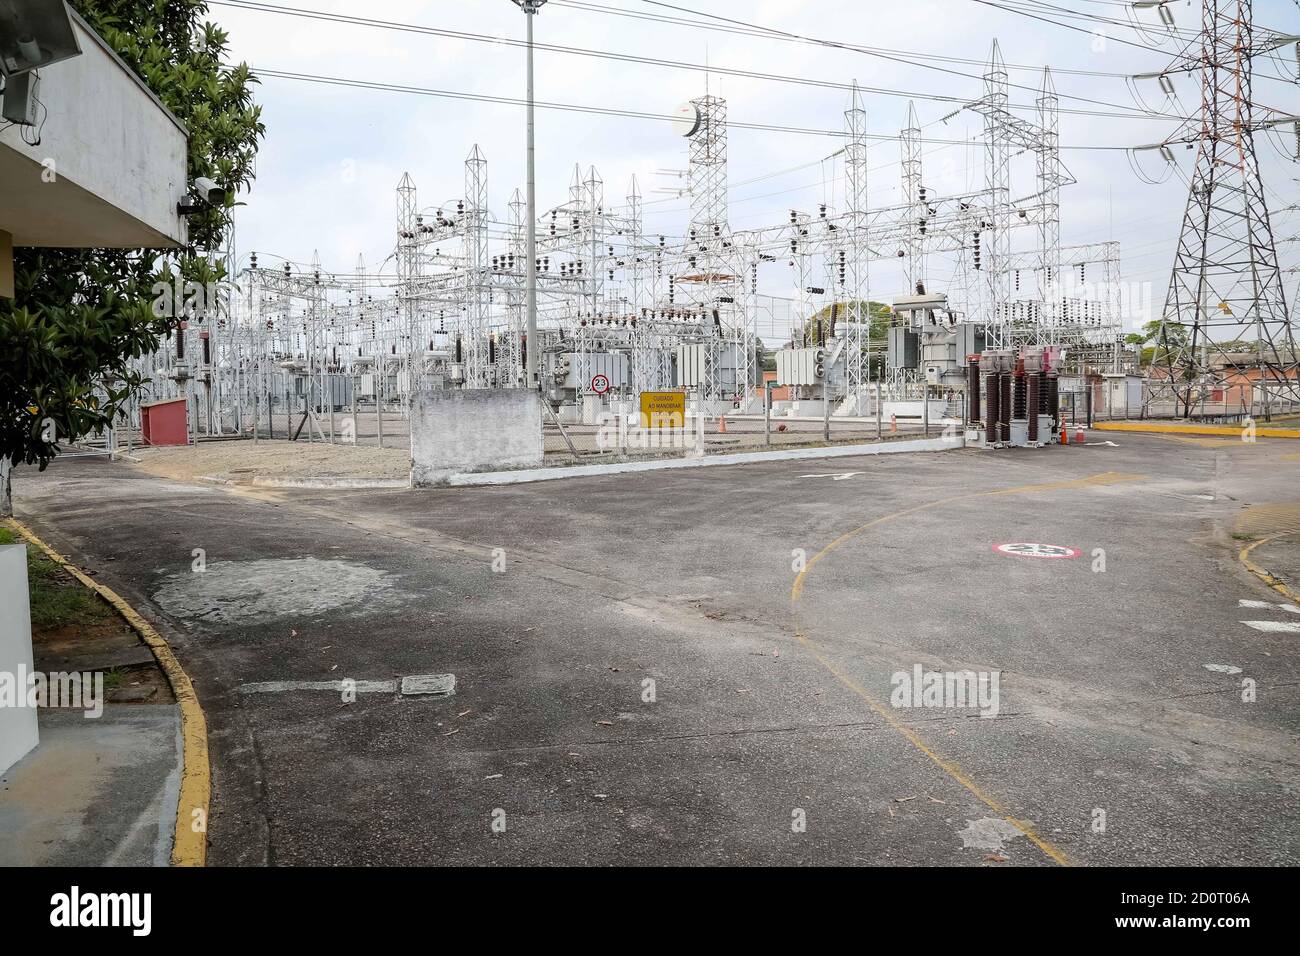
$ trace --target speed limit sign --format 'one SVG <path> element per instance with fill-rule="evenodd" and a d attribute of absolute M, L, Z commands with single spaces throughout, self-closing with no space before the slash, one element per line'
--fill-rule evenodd
<path fill-rule="evenodd" d="M 993 550 L 1004 555 L 1037 558 L 1057 559 L 1077 557 L 1080 553 L 1079 549 L 1066 546 L 1028 542 L 1015 542 L 994 545 Z"/>
<path fill-rule="evenodd" d="M 603 374 L 596 374 L 591 381 L 591 390 L 597 394 L 603 394 L 609 391 L 610 387 L 610 382 L 607 376 Z"/>

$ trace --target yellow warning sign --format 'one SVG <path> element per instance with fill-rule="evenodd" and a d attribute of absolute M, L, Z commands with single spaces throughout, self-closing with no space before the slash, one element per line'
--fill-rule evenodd
<path fill-rule="evenodd" d="M 686 397 L 684 392 L 670 391 L 640 392 L 640 416 L 642 428 L 683 428 L 685 423 Z"/>

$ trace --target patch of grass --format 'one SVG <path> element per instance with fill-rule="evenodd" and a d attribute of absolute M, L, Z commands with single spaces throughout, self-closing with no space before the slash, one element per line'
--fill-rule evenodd
<path fill-rule="evenodd" d="M 1258 536 L 1253 534 L 1234 532 L 1231 536 L 1234 540 L 1243 541 L 1254 541 Z"/>
<path fill-rule="evenodd" d="M 100 623 L 113 618 L 113 611 L 93 593 L 67 574 L 55 563 L 34 547 L 28 545 L 27 556 L 32 625 L 34 630 L 52 630 L 68 626 Z M 10 529 L 0 527 L 0 545 L 22 543 Z"/>

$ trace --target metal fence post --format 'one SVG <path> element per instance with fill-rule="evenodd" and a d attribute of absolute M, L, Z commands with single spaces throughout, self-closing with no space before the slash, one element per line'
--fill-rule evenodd
<path fill-rule="evenodd" d="M 382 360 L 376 362 L 375 386 L 374 390 L 375 396 L 378 447 L 383 449 L 383 388 L 384 376 Z"/>
<path fill-rule="evenodd" d="M 697 423 L 696 446 L 695 452 L 697 456 L 703 457 L 705 453 L 705 439 L 704 394 L 703 385 L 701 382 L 697 387 Z"/>
<path fill-rule="evenodd" d="M 830 405 L 831 401 L 829 381 L 823 387 L 823 440 L 828 443 L 830 439 Z"/>
<path fill-rule="evenodd" d="M 765 445 L 771 446 L 771 418 L 772 396 L 771 387 L 770 383 L 765 383 L 764 388 L 764 419 Z"/>

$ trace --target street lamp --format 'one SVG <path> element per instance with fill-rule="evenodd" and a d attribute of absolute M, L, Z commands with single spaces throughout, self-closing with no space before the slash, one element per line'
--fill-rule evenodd
<path fill-rule="evenodd" d="M 537 338 L 537 274 L 534 121 L 533 35 L 533 18 L 547 0 L 511 0 L 526 14 L 527 34 L 527 85 L 526 196 L 527 231 L 526 236 L 526 349 L 527 381 L 530 387 L 538 387 L 540 383 L 539 356 Z"/>

